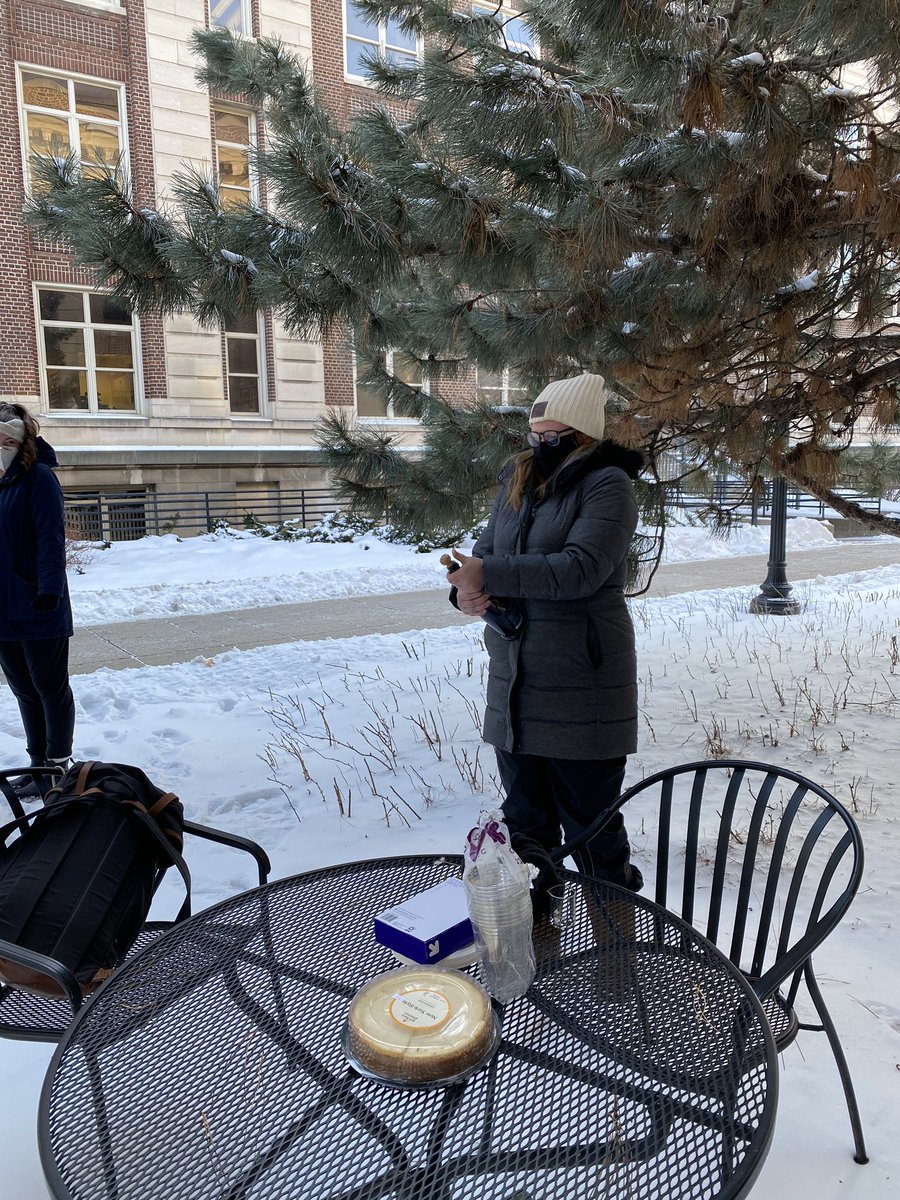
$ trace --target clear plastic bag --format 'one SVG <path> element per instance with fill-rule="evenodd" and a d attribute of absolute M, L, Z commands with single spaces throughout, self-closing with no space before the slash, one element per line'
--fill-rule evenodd
<path fill-rule="evenodd" d="M 482 812 L 477 826 L 471 830 L 467 838 L 463 876 L 469 912 L 486 990 L 499 1001 L 505 1003 L 524 994 L 535 976 L 535 961 L 532 933 L 531 879 L 536 870 L 524 863 L 511 847 L 510 835 L 499 811 Z"/>

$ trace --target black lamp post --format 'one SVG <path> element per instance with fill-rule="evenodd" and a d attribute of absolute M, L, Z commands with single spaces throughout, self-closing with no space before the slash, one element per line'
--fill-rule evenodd
<path fill-rule="evenodd" d="M 801 612 L 801 603 L 791 596 L 792 587 L 787 577 L 786 566 L 786 481 L 783 475 L 777 475 L 772 482 L 772 500 L 771 507 L 769 553 L 767 575 L 760 592 L 751 602 L 750 609 L 752 613 L 766 615 L 795 615 Z M 785 422 L 778 431 L 779 444 L 783 444 L 788 429 Z"/>

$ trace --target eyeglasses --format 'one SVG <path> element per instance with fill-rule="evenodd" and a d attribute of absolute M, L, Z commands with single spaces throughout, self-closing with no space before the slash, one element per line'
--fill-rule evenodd
<path fill-rule="evenodd" d="M 555 447 L 559 444 L 561 438 L 566 437 L 577 432 L 572 428 L 559 431 L 553 430 L 541 433 L 531 430 L 526 433 L 525 438 L 528 445 L 536 449 L 542 442 L 548 446 Z"/>

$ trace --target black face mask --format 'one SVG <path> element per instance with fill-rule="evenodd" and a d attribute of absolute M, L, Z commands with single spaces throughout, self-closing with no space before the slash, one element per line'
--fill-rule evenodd
<path fill-rule="evenodd" d="M 539 471 L 546 478 L 555 471 L 575 448 L 573 440 L 575 433 L 570 433 L 561 437 L 556 446 L 551 446 L 542 441 L 538 446 L 533 449 L 534 460 Z"/>

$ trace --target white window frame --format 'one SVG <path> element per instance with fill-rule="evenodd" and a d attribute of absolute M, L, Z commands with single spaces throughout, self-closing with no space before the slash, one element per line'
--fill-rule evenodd
<path fill-rule="evenodd" d="M 509 3 L 493 3 L 489 0 L 473 0 L 471 7 L 473 15 L 477 12 L 483 15 L 496 17 L 500 21 L 506 21 L 510 19 L 521 19 L 522 14 L 518 7 Z M 506 35 L 506 26 L 504 25 L 504 32 L 509 50 L 515 53 L 526 53 L 538 60 L 540 54 L 538 39 L 532 34 L 533 41 L 531 45 L 513 40 Z"/>
<path fill-rule="evenodd" d="M 26 111 L 33 111 L 63 119 L 68 118 L 70 147 L 77 145 L 80 158 L 80 138 L 72 137 L 80 120 L 86 120 L 119 127 L 120 158 L 127 172 L 130 168 L 130 150 L 128 142 L 128 122 L 125 86 L 122 82 L 75 72 L 62 71 L 35 64 L 16 61 L 17 110 L 19 119 L 21 155 L 24 188 L 27 196 L 31 196 L 31 185 L 29 165 L 30 155 L 28 143 Z M 70 109 L 67 113 L 34 105 L 26 105 L 24 98 L 23 74 L 33 72 L 66 80 L 69 85 L 68 89 Z M 103 85 L 118 92 L 119 120 L 115 122 L 103 117 L 78 118 L 74 108 L 74 82 Z"/>
<path fill-rule="evenodd" d="M 496 388 L 490 387 L 483 388 L 479 380 L 479 373 L 476 365 L 476 394 L 483 402 L 484 398 L 481 394 L 482 390 L 497 392 L 496 404 L 504 406 L 510 406 L 510 388 L 513 387 L 517 391 L 522 391 L 522 385 L 515 380 L 511 383 L 510 367 L 506 366 L 499 372 L 501 379 L 500 387 Z M 524 407 L 524 404 L 512 402 L 512 407 Z"/>
<path fill-rule="evenodd" d="M 224 341 L 224 369 L 223 380 L 225 400 L 228 406 L 228 415 L 231 420 L 248 421 L 268 419 L 268 390 L 267 385 L 268 367 L 265 322 L 263 313 L 256 313 L 256 334 L 227 330 L 222 324 L 222 333 Z M 258 386 L 258 410 L 254 412 L 240 412 L 232 409 L 229 381 L 231 375 L 242 378 L 256 378 Z M 257 375 L 241 372 L 234 372 L 229 369 L 228 339 L 255 341 L 257 349 Z"/>
<path fill-rule="evenodd" d="M 241 17 L 243 27 L 240 31 L 230 30 L 236 36 L 253 39 L 252 24 L 252 11 L 251 0 L 240 0 Z M 207 10 L 207 28 L 212 29 L 220 28 L 231 29 L 226 25 L 220 25 L 212 20 L 212 8 L 210 3 Z"/>
<path fill-rule="evenodd" d="M 393 407 L 391 400 L 387 404 L 387 411 L 385 415 L 360 415 L 358 409 L 357 389 L 358 385 L 358 376 L 356 356 L 354 351 L 352 364 L 353 374 L 353 387 L 354 407 L 357 421 L 362 424 L 382 424 L 389 423 L 393 425 L 413 427 L 417 426 L 421 423 L 415 418 L 395 416 L 392 411 Z M 385 351 L 385 370 L 393 375 L 393 366 L 394 354 L 399 352 L 392 349 Z M 429 383 L 426 372 L 423 367 L 421 389 L 425 394 L 429 393 Z"/>
<path fill-rule="evenodd" d="M 49 322 L 41 318 L 39 290 L 48 290 L 75 293 L 85 297 L 108 294 L 102 290 L 41 280 L 33 282 L 33 295 L 35 326 L 37 334 L 42 414 L 65 420 L 91 419 L 114 420 L 127 420 L 144 416 L 144 395 L 140 322 L 136 313 L 132 312 L 131 326 L 96 324 L 88 319 L 77 327 L 124 332 L 127 327 L 131 331 L 135 406 L 132 410 L 101 410 L 97 404 L 96 364 L 93 337 L 85 338 L 85 371 L 88 383 L 88 410 L 51 408 L 50 404 L 45 340 L 43 332 L 45 327 L 74 327 L 71 321 Z M 83 314 L 90 316 L 89 307 L 83 298 Z"/>
<path fill-rule="evenodd" d="M 351 72 L 348 65 L 347 50 L 348 40 L 378 51 L 382 56 L 392 49 L 408 52 L 405 47 L 392 47 L 387 42 L 387 22 L 378 22 L 378 38 L 367 39 L 348 33 L 347 6 L 352 4 L 352 0 L 342 0 L 342 50 L 345 82 L 368 87 L 375 86 L 366 76 Z M 424 43 L 422 37 L 416 37 L 415 62 L 422 63 Z"/>
<path fill-rule="evenodd" d="M 219 175 L 219 145 L 246 150 L 248 157 L 249 190 L 248 195 L 248 203 L 259 205 L 259 181 L 253 160 L 252 151 L 257 148 L 257 116 L 254 110 L 236 105 L 213 101 L 211 109 L 214 119 L 213 153 L 215 161 L 217 189 L 221 190 L 221 181 Z M 231 142 L 219 137 L 219 123 L 216 111 L 230 111 L 249 118 L 249 144 L 245 147 L 240 143 Z"/>

